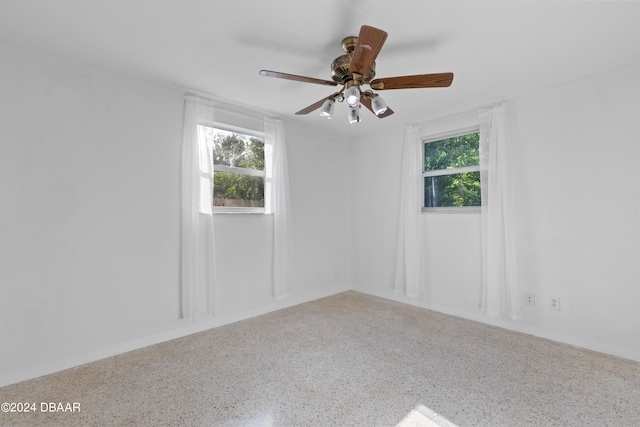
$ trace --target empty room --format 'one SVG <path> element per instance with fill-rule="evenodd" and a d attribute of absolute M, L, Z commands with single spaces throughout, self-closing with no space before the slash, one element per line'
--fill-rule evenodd
<path fill-rule="evenodd" d="M 223 2 L 218 0 L 0 0 L 0 426 L 603 426 L 640 426 L 640 1 L 417 1 L 329 0 L 317 3 L 288 0 Z"/>

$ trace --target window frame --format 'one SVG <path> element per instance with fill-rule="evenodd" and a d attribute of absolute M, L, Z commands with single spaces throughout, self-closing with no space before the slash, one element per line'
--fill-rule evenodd
<path fill-rule="evenodd" d="M 424 171 L 425 167 L 425 144 L 445 139 L 475 133 L 479 133 L 479 125 L 472 125 L 474 126 L 460 127 L 453 130 L 423 136 L 420 138 L 421 144 L 421 187 L 420 198 L 421 212 L 431 214 L 476 214 L 481 213 L 482 206 L 458 206 L 436 207 L 425 207 L 424 184 L 426 177 L 450 175 L 469 172 L 481 172 L 480 161 L 477 165 L 460 167 L 451 169 L 442 169 L 430 171 Z"/>
<path fill-rule="evenodd" d="M 235 173 L 253 176 L 259 176 L 264 178 L 264 196 L 265 198 L 263 207 L 235 207 L 217 206 L 213 205 L 215 198 L 215 194 L 213 194 L 212 200 L 212 214 L 267 214 L 267 198 L 271 190 L 271 180 L 269 171 L 271 167 L 271 146 L 266 143 L 266 139 L 264 131 L 260 131 L 227 124 L 225 123 L 207 120 L 199 120 L 197 125 L 209 127 L 215 129 L 239 134 L 262 139 L 264 146 L 264 158 L 265 167 L 264 171 L 253 169 L 212 164 L 212 174 L 217 171 Z"/>

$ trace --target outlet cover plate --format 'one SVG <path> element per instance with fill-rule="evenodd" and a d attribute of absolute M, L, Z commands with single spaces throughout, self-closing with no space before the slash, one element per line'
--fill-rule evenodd
<path fill-rule="evenodd" d="M 533 293 L 524 293 L 524 304 L 527 306 L 535 306 L 535 294 Z"/>

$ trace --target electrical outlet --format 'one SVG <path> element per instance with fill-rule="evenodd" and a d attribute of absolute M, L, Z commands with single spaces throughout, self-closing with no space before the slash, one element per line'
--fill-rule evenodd
<path fill-rule="evenodd" d="M 560 310 L 560 301 L 558 297 L 550 297 L 549 300 L 549 308 L 553 310 Z"/>
<path fill-rule="evenodd" d="M 524 296 L 525 300 L 524 301 L 525 305 L 530 306 L 535 306 L 535 294 L 533 293 L 525 293 Z"/>

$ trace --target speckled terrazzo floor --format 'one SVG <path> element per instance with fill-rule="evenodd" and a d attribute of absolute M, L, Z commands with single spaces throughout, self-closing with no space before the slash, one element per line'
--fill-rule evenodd
<path fill-rule="evenodd" d="M 80 402 L 81 413 L 0 413 L 0 426 L 19 426 L 321 426 L 640 426 L 640 364 L 481 324 L 353 292 L 348 292 L 283 310 L 0 389 L 0 402 L 39 402 L 63 402 Z"/>

